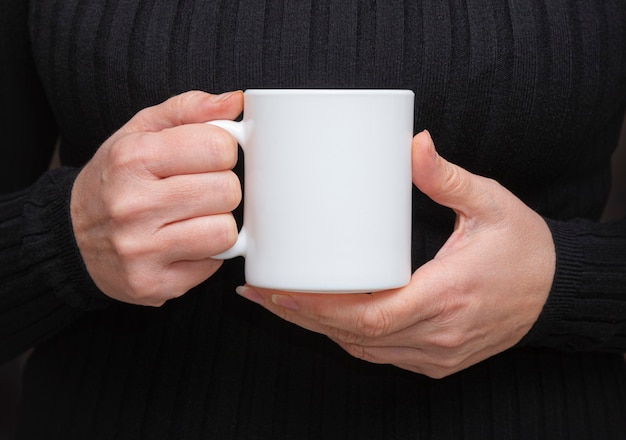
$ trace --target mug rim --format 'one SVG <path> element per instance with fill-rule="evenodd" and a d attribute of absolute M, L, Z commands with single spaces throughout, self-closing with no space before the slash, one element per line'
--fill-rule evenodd
<path fill-rule="evenodd" d="M 244 90 L 244 94 L 255 95 L 403 95 L 414 96 L 414 92 L 409 89 L 368 89 L 348 88 L 344 89 L 338 88 L 311 88 L 295 89 L 291 88 L 287 89 L 274 89 L 253 88 Z"/>

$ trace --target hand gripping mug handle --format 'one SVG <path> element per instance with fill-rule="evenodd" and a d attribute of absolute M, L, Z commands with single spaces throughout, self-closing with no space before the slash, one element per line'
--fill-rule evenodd
<path fill-rule="evenodd" d="M 240 146 L 244 147 L 245 141 L 245 137 L 244 122 L 238 122 L 230 120 L 216 120 L 207 122 L 207 124 L 214 125 L 227 131 L 236 139 Z M 239 232 L 237 240 L 233 246 L 227 250 L 219 254 L 213 256 L 214 259 L 230 259 L 239 256 L 243 256 L 245 257 L 247 245 L 247 236 L 245 224 Z"/>

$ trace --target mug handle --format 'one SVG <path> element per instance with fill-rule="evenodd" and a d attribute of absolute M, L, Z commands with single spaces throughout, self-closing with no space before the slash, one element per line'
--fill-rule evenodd
<path fill-rule="evenodd" d="M 207 124 L 213 125 L 223 129 L 230 133 L 237 141 L 244 151 L 245 137 L 244 123 L 230 120 L 216 120 L 207 122 Z M 237 240 L 233 246 L 227 250 L 219 254 L 213 256 L 210 258 L 219 259 L 229 259 L 241 256 L 245 257 L 247 246 L 247 236 L 245 224 L 239 232 Z"/>

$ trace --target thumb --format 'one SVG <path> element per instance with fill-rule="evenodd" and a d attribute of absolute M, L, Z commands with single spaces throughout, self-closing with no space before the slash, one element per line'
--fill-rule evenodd
<path fill-rule="evenodd" d="M 432 139 L 428 131 L 423 131 L 414 137 L 412 147 L 412 158 L 413 182 L 417 188 L 434 201 L 444 206 L 451 208 L 458 213 L 468 216 L 475 215 L 493 204 L 491 180 L 471 173 L 464 169 L 443 159 L 437 152 Z"/>
<path fill-rule="evenodd" d="M 185 124 L 202 123 L 216 119 L 234 119 L 243 111 L 243 93 L 239 91 L 227 92 L 219 95 L 215 95 L 199 91 L 190 91 L 175 96 L 157 105 L 140 110 L 121 130 L 126 132 L 149 131 L 154 132 Z"/>

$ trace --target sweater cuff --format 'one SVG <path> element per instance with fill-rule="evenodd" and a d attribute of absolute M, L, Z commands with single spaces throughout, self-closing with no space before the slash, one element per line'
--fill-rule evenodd
<path fill-rule="evenodd" d="M 537 321 L 526 336 L 522 339 L 521 344 L 526 345 L 552 345 L 549 340 L 558 338 L 558 334 L 562 332 L 561 328 L 566 317 L 574 313 L 577 292 L 582 272 L 582 250 L 576 246 L 575 233 L 574 227 L 565 222 L 557 222 L 544 218 L 551 232 L 554 242 L 556 254 L 556 264 L 554 278 L 549 296 Z"/>
<path fill-rule="evenodd" d="M 73 168 L 61 168 L 45 173 L 33 187 L 24 208 L 24 259 L 42 264 L 46 279 L 55 294 L 66 303 L 72 307 L 84 310 L 91 310 L 104 308 L 112 302 L 105 294 L 100 291 L 90 277 L 81 255 L 74 236 L 70 212 L 70 201 L 72 186 L 80 170 Z"/>
<path fill-rule="evenodd" d="M 580 219 L 565 222 L 545 219 L 552 233 L 556 252 L 556 265 L 554 279 L 548 299 L 536 323 L 519 344 L 524 345 L 531 345 L 579 351 L 594 350 L 623 350 L 624 314 L 626 310 L 626 288 L 624 284 L 626 241 L 624 234 L 624 221 L 611 224 L 599 224 Z"/>

